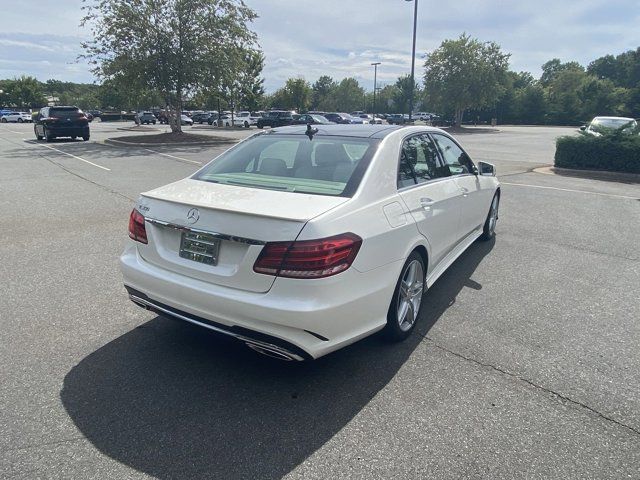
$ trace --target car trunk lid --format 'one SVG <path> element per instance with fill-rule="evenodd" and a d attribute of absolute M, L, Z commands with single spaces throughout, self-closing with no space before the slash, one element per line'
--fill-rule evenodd
<path fill-rule="evenodd" d="M 270 289 L 275 277 L 253 272 L 253 266 L 265 243 L 271 241 L 294 241 L 307 221 L 345 202 L 348 198 L 285 192 L 213 183 L 191 179 L 186 179 L 142 194 L 137 208 L 146 218 L 146 227 L 149 240 L 148 245 L 138 244 L 139 253 L 145 260 L 167 270 L 214 284 L 254 292 L 265 292 Z"/>

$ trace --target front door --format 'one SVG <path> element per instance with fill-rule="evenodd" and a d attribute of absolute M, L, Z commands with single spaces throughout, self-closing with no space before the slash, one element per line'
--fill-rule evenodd
<path fill-rule="evenodd" d="M 482 227 L 489 209 L 489 203 L 485 200 L 478 176 L 473 171 L 474 166 L 470 158 L 459 145 L 448 136 L 440 134 L 431 134 L 438 147 L 444 162 L 461 193 L 459 236 L 461 240 L 474 231 Z"/>

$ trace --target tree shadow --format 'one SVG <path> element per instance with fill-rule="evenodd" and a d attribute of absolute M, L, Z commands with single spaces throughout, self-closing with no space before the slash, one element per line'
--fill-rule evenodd
<path fill-rule="evenodd" d="M 493 249 L 493 242 L 473 244 L 425 295 L 418 331 L 402 344 L 388 344 L 375 335 L 314 362 L 304 363 L 286 363 L 259 356 L 238 343 L 222 339 L 196 327 L 157 317 L 109 343 L 85 358 L 66 375 L 61 396 L 64 407 L 81 432 L 104 454 L 139 471 L 161 478 L 281 478 L 333 437 L 393 378 L 426 334 L 465 286 L 479 287 L 470 278 L 481 261 Z"/>

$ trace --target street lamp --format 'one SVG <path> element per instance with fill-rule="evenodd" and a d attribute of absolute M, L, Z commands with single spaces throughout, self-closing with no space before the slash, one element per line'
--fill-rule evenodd
<path fill-rule="evenodd" d="M 377 79 L 377 66 L 381 64 L 381 62 L 370 63 L 372 64 L 370 65 L 374 66 L 374 79 L 373 100 L 373 113 L 372 111 L 373 116 L 373 120 L 375 123 L 376 107 L 376 101 Z"/>
<path fill-rule="evenodd" d="M 409 121 L 412 121 L 412 116 L 414 95 L 415 79 L 414 81 L 415 63 L 415 56 L 416 38 L 417 20 L 418 0 L 404 0 L 408 2 L 414 1 L 413 36 L 412 52 L 411 81 L 410 102 Z"/>

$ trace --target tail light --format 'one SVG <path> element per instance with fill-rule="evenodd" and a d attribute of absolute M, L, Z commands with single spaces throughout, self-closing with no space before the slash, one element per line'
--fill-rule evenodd
<path fill-rule="evenodd" d="M 324 239 L 289 242 L 270 242 L 265 245 L 254 265 L 254 271 L 258 273 L 291 278 L 321 278 L 331 276 L 346 270 L 352 265 L 362 243 L 362 238 L 352 233 L 346 233 Z"/>
<path fill-rule="evenodd" d="M 145 219 L 143 215 L 135 209 L 133 209 L 130 215 L 129 224 L 129 237 L 134 240 L 140 242 L 144 244 L 148 243 L 145 225 Z"/>

